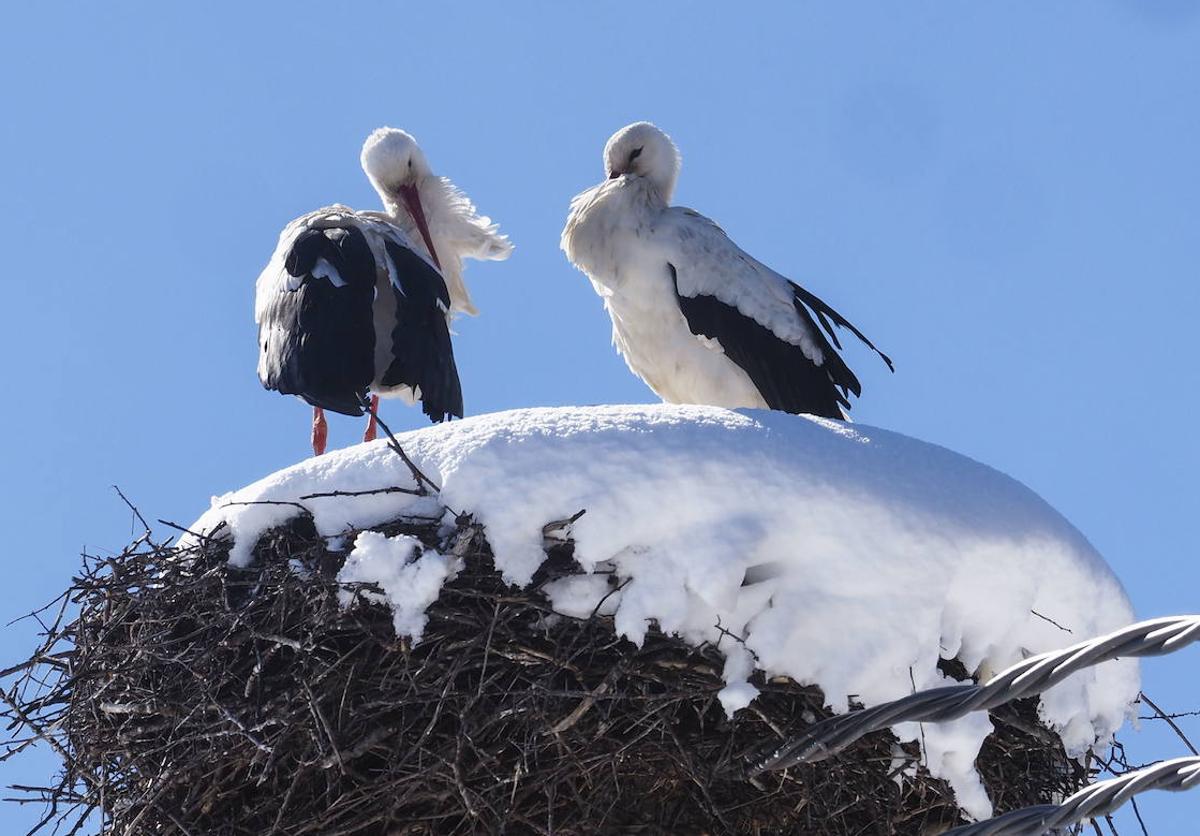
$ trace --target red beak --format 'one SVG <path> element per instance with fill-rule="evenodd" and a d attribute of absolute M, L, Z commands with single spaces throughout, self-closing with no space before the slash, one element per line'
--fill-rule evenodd
<path fill-rule="evenodd" d="M 414 220 L 418 228 L 433 262 L 441 270 L 440 261 L 432 242 L 427 223 L 416 185 L 405 185 L 398 188 L 410 214 Z"/>

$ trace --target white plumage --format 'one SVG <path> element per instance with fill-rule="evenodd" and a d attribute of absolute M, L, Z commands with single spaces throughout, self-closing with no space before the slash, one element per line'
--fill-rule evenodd
<path fill-rule="evenodd" d="M 641 121 L 616 132 L 606 145 L 604 156 L 608 180 L 574 197 L 560 243 L 568 258 L 588 276 L 613 320 L 613 341 L 631 369 L 667 402 L 766 408 L 843 418 L 849 393 L 860 394 L 859 382 L 834 349 L 839 346 L 833 326 L 847 327 L 866 342 L 865 337 L 825 303 L 739 249 L 714 222 L 693 210 L 669 205 L 679 168 L 679 154 L 669 137 L 653 125 Z"/>

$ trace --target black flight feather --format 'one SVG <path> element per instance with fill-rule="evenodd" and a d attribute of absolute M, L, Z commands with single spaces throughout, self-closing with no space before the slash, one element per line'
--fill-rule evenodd
<path fill-rule="evenodd" d="M 463 415 L 463 398 L 453 352 L 446 313 L 451 302 L 443 277 L 415 252 L 388 241 L 385 250 L 393 262 L 400 287 L 394 289 L 396 296 L 396 318 L 392 334 L 394 359 L 381 378 L 384 385 L 406 385 L 419 388 L 424 412 L 434 423 Z"/>

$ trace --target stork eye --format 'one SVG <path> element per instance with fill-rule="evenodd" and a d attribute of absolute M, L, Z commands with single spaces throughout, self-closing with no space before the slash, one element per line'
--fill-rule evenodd
<path fill-rule="evenodd" d="M 412 162 L 411 158 L 407 161 L 407 165 L 410 170 L 412 167 Z"/>
<path fill-rule="evenodd" d="M 640 156 L 644 148 L 639 147 L 630 154 L 629 161 L 631 163 Z"/>

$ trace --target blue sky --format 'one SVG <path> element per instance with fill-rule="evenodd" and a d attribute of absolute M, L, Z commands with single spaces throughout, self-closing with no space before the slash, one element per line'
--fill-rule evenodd
<path fill-rule="evenodd" d="M 674 136 L 685 158 L 676 200 L 711 215 L 746 249 L 840 308 L 898 363 L 895 376 L 856 347 L 849 356 L 865 387 L 854 418 L 942 444 L 1019 477 L 1063 512 L 1105 553 L 1143 616 L 1200 610 L 1195 534 L 1200 448 L 1191 422 L 1200 405 L 1193 337 L 1200 300 L 1200 6 L 1183 0 L 1076 1 L 1051 4 L 592 4 L 210 3 L 10 4 L 5 13 L 0 164 L 2 360 L 8 397 L 0 419 L 5 455 L 0 522 L 8 547 L 0 614 L 11 618 L 56 595 L 77 565 L 79 550 L 119 550 L 130 536 L 130 518 L 109 486 L 117 483 L 150 517 L 189 522 L 218 494 L 306 456 L 308 409 L 258 387 L 252 284 L 288 219 L 334 200 L 369 208 L 377 201 L 357 163 L 362 138 L 381 123 L 409 129 L 437 171 L 450 176 L 510 234 L 518 250 L 505 264 L 471 264 L 467 277 L 482 316 L 459 322 L 456 350 L 470 414 L 522 406 L 654 401 L 610 347 L 608 318 L 587 282 L 556 248 L 569 197 L 601 178 L 600 150 L 609 133 L 635 119 L 652 119 Z M 1167 709 L 1200 709 L 1196 649 L 1145 664 L 1145 690 Z M 1152 834 L 1192 833 L 1200 792 L 1140 801 Z M 1152 722 L 1122 735 L 1136 761 L 1185 754 L 1181 743 Z M 0 771 L 0 783 L 37 783 L 50 760 L 29 759 Z M 27 649 L 31 634 L 19 624 L 0 635 L 2 658 L 12 661 Z M 384 414 L 395 428 L 420 427 L 421 414 L 392 404 Z M 10 833 L 36 814 L 4 805 L 0 821 Z M 362 427 L 336 419 L 330 444 L 350 444 Z M 1200 721 L 1180 721 L 1198 739 Z"/>

